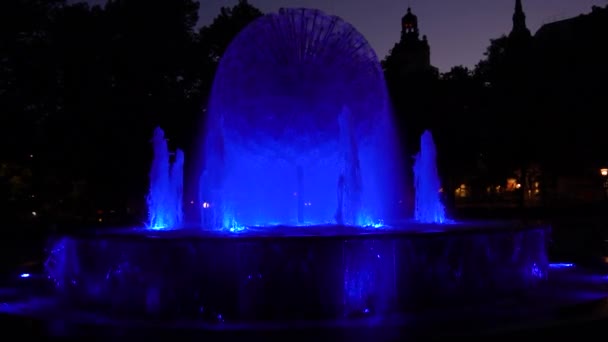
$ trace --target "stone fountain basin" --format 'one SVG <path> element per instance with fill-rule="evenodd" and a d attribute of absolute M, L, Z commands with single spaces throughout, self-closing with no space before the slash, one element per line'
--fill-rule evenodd
<path fill-rule="evenodd" d="M 155 231 L 136 229 L 85 230 L 53 238 L 47 272 L 56 285 L 56 293 L 63 307 L 97 312 L 115 317 L 139 317 L 194 318 L 206 321 L 246 322 L 259 321 L 320 320 L 350 317 L 381 316 L 418 311 L 423 309 L 454 307 L 475 302 L 490 302 L 534 289 L 547 278 L 549 265 L 547 251 L 550 227 L 539 223 L 497 222 L 466 222 L 438 225 L 405 222 L 390 227 L 368 228 L 328 225 L 301 227 L 252 227 L 239 232 L 209 231 L 194 228 Z"/>

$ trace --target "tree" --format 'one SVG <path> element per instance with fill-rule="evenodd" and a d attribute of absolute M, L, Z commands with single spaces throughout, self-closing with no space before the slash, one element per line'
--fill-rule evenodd
<path fill-rule="evenodd" d="M 92 185 L 85 197 L 100 205 L 104 202 L 120 205 L 125 198 L 146 192 L 150 148 L 148 140 L 154 126 L 161 124 L 175 137 L 190 136 L 183 131 L 190 130 L 201 111 L 200 98 L 192 97 L 192 90 L 199 82 L 196 78 L 197 61 L 194 26 L 197 21 L 198 2 L 189 0 L 156 1 L 126 0 L 109 1 L 105 7 L 90 7 L 84 3 L 67 5 L 61 1 L 43 1 L 9 0 L 0 4 L 1 25 L 0 40 L 0 103 L 3 109 L 0 125 L 2 145 L 10 145 L 15 158 L 27 158 L 32 152 L 36 155 L 34 169 L 42 166 L 44 172 L 33 172 L 40 191 L 57 200 L 66 197 L 75 182 Z M 182 145 L 187 138 L 175 143 Z"/>
<path fill-rule="evenodd" d="M 4 147 L 0 160 L 1 167 L 0 174 L 0 201 L 3 220 L 8 221 L 19 216 L 32 205 L 33 196 L 40 187 L 37 175 L 41 174 L 33 161 L 33 156 L 38 157 L 37 149 L 46 142 L 46 128 L 51 118 L 55 117 L 62 103 L 57 95 L 57 74 L 53 59 L 49 58 L 53 47 L 53 36 L 49 33 L 58 13 L 64 7 L 64 2 L 57 0 L 8 0 L 0 2 L 0 109 L 0 145 Z"/>
<path fill-rule="evenodd" d="M 219 15 L 213 20 L 212 24 L 201 28 L 199 32 L 199 41 L 203 52 L 203 56 L 208 57 L 213 63 L 217 63 L 235 36 L 248 24 L 262 15 L 261 11 L 250 4 L 245 0 L 239 0 L 238 4 L 231 8 L 226 7 L 222 7 Z"/>
<path fill-rule="evenodd" d="M 523 37 L 512 35 L 493 39 L 485 54 L 485 59 L 479 62 L 475 69 L 475 77 L 485 85 L 487 100 L 483 104 L 482 110 L 485 114 L 485 129 L 493 133 L 488 138 L 487 144 L 491 152 L 490 169 L 497 170 L 503 173 L 504 179 L 511 170 L 519 169 L 524 176 L 528 173 L 528 169 L 533 164 L 539 161 L 542 153 L 538 142 L 543 139 L 539 136 L 539 109 L 535 100 L 535 67 L 536 63 L 532 38 L 527 36 Z M 520 204 L 523 208 L 526 189 L 521 189 Z M 497 178 L 498 174 L 494 173 L 493 177 Z"/>
<path fill-rule="evenodd" d="M 475 67 L 474 72 L 475 76 L 489 86 L 499 84 L 504 81 L 506 75 L 508 75 L 505 69 L 506 65 L 506 53 L 508 38 L 505 34 L 500 37 L 490 40 L 490 44 L 484 53 L 485 58 L 480 61 Z"/>
<path fill-rule="evenodd" d="M 222 56 L 236 35 L 252 21 L 263 15 L 261 11 L 250 4 L 245 0 L 239 0 L 238 4 L 231 8 L 227 7 L 222 7 L 219 14 L 210 25 L 202 27 L 199 31 L 197 42 L 197 51 L 196 55 L 200 57 L 201 67 L 197 76 L 200 81 L 197 91 L 205 98 L 210 93 L 216 69 Z"/>
<path fill-rule="evenodd" d="M 39 139 L 40 127 L 57 109 L 57 102 L 55 82 L 56 80 L 54 68 L 51 61 L 47 57 L 52 45 L 52 39 L 47 32 L 54 19 L 56 12 L 61 8 L 63 1 L 53 0 L 47 1 L 8 0 L 0 2 L 0 107 L 3 111 L 0 115 L 0 143 L 4 146 L 11 146 L 3 157 L 11 159 L 27 158 Z"/>

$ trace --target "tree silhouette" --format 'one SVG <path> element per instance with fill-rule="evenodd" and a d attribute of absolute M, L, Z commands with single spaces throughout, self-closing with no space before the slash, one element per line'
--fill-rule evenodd
<path fill-rule="evenodd" d="M 58 103 L 55 88 L 55 73 L 51 62 L 47 58 L 52 47 L 52 38 L 47 34 L 56 13 L 62 5 L 64 1 L 36 1 L 12 0 L 0 2 L 0 107 L 2 111 L 0 118 L 0 141 L 3 146 L 12 146 L 6 151 L 6 158 L 14 159 L 27 158 L 34 147 L 41 127 L 49 116 L 56 112 Z"/>
<path fill-rule="evenodd" d="M 222 7 L 218 16 L 213 20 L 212 24 L 201 28 L 199 32 L 199 40 L 204 56 L 208 57 L 212 62 L 217 63 L 234 37 L 249 23 L 262 15 L 261 11 L 250 4 L 245 0 L 239 0 L 238 4 L 231 8 L 226 7 Z"/>
<path fill-rule="evenodd" d="M 245 0 L 239 0 L 238 4 L 231 8 L 227 7 L 222 7 L 218 16 L 216 16 L 210 25 L 201 27 L 198 34 L 196 55 L 201 57 L 202 66 L 199 70 L 198 79 L 200 80 L 199 91 L 205 99 L 211 89 L 211 85 L 220 59 L 230 43 L 242 29 L 255 19 L 263 15 L 261 11 L 250 4 Z"/>
<path fill-rule="evenodd" d="M 82 3 L 67 5 L 62 1 L 30 1 L 20 0 L 0 3 L 1 26 L 0 73 L 0 103 L 3 109 L 0 135 L 3 143 L 15 147 L 4 158 L 26 158 L 32 153 L 36 156 L 33 163 L 37 193 L 57 205 L 61 201 L 65 205 L 76 184 L 85 184 L 80 202 L 91 201 L 90 207 L 111 206 L 124 207 L 127 198 L 145 193 L 147 170 L 150 150 L 147 142 L 154 126 L 161 124 L 175 137 L 188 136 L 182 132 L 191 129 L 202 108 L 200 95 L 193 91 L 201 83 L 196 77 L 200 57 L 196 56 L 194 26 L 197 20 L 198 2 L 187 0 L 153 2 L 134 0 L 111 1 L 104 7 L 91 7 Z M 185 144 L 187 139 L 173 143 Z"/>

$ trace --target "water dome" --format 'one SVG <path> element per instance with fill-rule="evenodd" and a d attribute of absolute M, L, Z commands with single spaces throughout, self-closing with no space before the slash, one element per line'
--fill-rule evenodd
<path fill-rule="evenodd" d="M 320 224 L 367 225 L 394 216 L 401 188 L 401 176 L 399 156 L 383 72 L 375 52 L 363 36 L 351 25 L 339 18 L 314 9 L 282 9 L 277 13 L 268 14 L 251 23 L 233 40 L 222 58 L 215 77 L 207 115 L 205 142 L 199 186 L 203 226 L 215 228 L 225 228 L 237 225 L 316 225 Z"/>

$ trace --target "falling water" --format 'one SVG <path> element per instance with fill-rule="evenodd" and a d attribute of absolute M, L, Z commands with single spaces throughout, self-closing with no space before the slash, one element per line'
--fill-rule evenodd
<path fill-rule="evenodd" d="M 431 132 L 426 130 L 421 137 L 420 146 L 420 152 L 415 156 L 414 171 L 415 203 L 415 217 L 416 221 L 424 223 L 446 223 L 445 210 L 440 198 L 440 189 L 441 187 L 436 164 L 436 149 Z"/>
<path fill-rule="evenodd" d="M 204 138 L 204 150 L 201 154 L 199 180 L 199 203 L 208 203 L 201 207 L 202 226 L 213 229 L 231 229 L 236 226 L 319 225 L 333 224 L 355 226 L 369 226 L 400 215 L 396 205 L 402 193 L 402 177 L 399 147 L 382 68 L 372 47 L 354 27 L 340 18 L 312 9 L 283 9 L 259 18 L 243 29 L 231 43 L 222 57 L 216 73 L 207 111 Z"/>
<path fill-rule="evenodd" d="M 175 226 L 179 226 L 183 221 L 183 175 L 184 159 L 184 155 L 183 150 L 177 149 L 175 153 L 175 158 L 171 166 L 170 175 L 170 180 L 171 190 L 173 202 L 172 202 L 174 214 L 172 214 L 175 219 Z"/>
<path fill-rule="evenodd" d="M 154 131 L 154 135 L 152 141 L 154 152 L 154 156 L 152 166 L 150 172 L 150 187 L 147 199 L 148 211 L 148 228 L 154 229 L 178 228 L 183 221 L 183 210 L 182 206 L 183 194 L 183 175 L 184 155 L 182 151 L 178 149 L 175 153 L 174 161 L 171 163 L 171 155 L 162 129 L 158 126 Z"/>
<path fill-rule="evenodd" d="M 336 222 L 339 224 L 353 224 L 360 221 L 358 217 L 361 207 L 361 196 L 362 184 L 357 142 L 352 131 L 352 116 L 348 107 L 344 106 L 338 119 L 339 123 L 339 132 L 340 167 L 338 181 L 338 207 L 336 213 Z"/>

